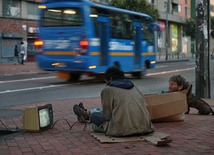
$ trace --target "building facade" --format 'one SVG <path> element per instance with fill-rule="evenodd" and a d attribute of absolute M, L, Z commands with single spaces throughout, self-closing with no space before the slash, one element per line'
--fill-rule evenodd
<path fill-rule="evenodd" d="M 213 17 L 214 15 L 214 0 L 210 0 L 210 16 Z"/>
<path fill-rule="evenodd" d="M 34 56 L 35 52 L 33 44 L 35 38 L 37 38 L 38 29 L 37 25 L 38 15 L 38 6 L 39 0 L 0 0 L 0 55 L 1 53 L 0 59 L 0 63 L 8 63 L 12 61 L 14 54 L 14 49 L 15 45 L 19 46 L 21 41 L 24 41 L 27 48 L 26 52 L 28 56 L 28 61 L 33 61 Z"/>
<path fill-rule="evenodd" d="M 160 17 L 159 18 L 157 22 L 161 25 L 162 31 L 162 37 L 158 39 L 161 40 L 162 44 L 159 44 L 158 51 L 159 56 L 167 55 L 169 56 L 165 59 L 170 59 L 176 57 L 178 58 L 183 57 L 190 52 L 190 48 L 191 44 L 190 38 L 184 35 L 183 30 L 183 26 L 185 23 L 186 19 L 190 18 L 191 16 L 191 4 L 189 0 L 161 0 L 163 1 L 157 0 L 148 0 L 148 2 L 152 4 L 157 9 L 158 9 Z"/>

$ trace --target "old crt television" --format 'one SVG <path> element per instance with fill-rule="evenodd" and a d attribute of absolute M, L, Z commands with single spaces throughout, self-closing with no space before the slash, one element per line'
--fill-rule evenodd
<path fill-rule="evenodd" d="M 53 112 L 52 105 L 50 104 L 44 104 L 46 105 L 34 106 L 33 106 L 25 108 L 23 116 L 23 129 L 26 131 L 33 132 L 37 132 L 51 128 L 51 127 L 53 123 Z"/>

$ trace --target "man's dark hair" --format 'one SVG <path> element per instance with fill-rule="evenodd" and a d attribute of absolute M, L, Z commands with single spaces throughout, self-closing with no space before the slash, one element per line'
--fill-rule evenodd
<path fill-rule="evenodd" d="M 182 91 L 183 90 L 184 90 L 188 88 L 189 84 L 186 80 L 185 78 L 184 78 L 180 75 L 175 75 L 171 77 L 170 76 L 169 82 L 172 81 L 177 83 L 179 87 L 180 86 L 183 85 Z"/>
<path fill-rule="evenodd" d="M 107 69 L 104 75 L 104 77 L 108 82 L 110 79 L 111 78 L 113 79 L 111 80 L 122 79 L 124 78 L 124 72 L 119 69 L 115 67 L 111 67 Z"/>

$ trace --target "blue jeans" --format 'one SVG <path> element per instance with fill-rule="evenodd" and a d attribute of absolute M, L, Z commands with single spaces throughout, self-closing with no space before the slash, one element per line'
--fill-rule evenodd
<path fill-rule="evenodd" d="M 102 125 L 107 121 L 109 121 L 101 114 L 102 110 L 103 109 L 96 109 L 98 108 L 90 110 L 90 116 L 89 118 L 92 123 L 92 129 L 96 132 L 104 132 Z"/>
<path fill-rule="evenodd" d="M 108 120 L 100 113 L 96 112 L 94 114 L 93 112 L 90 116 L 90 118 L 89 118 L 92 123 L 98 126 L 100 126 Z"/>

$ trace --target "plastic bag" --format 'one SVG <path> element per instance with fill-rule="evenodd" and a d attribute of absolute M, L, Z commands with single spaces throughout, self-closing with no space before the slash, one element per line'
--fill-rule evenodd
<path fill-rule="evenodd" d="M 26 57 L 28 56 L 24 55 L 23 60 L 26 60 L 28 58 Z"/>

